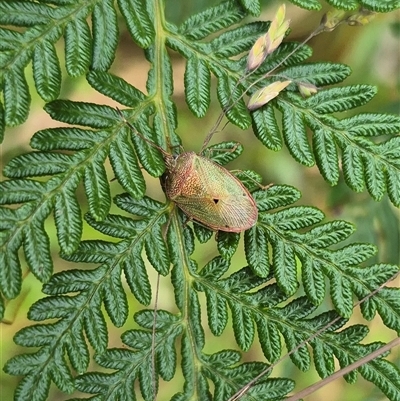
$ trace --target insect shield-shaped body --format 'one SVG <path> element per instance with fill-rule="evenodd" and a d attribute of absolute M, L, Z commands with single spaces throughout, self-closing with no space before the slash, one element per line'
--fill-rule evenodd
<path fill-rule="evenodd" d="M 227 170 L 218 164 L 205 157 L 192 152 L 185 152 L 177 156 L 164 156 L 167 170 L 165 174 L 165 190 L 167 197 L 171 200 L 189 217 L 212 229 L 230 232 L 240 232 L 250 228 L 257 222 L 258 212 L 254 199 L 238 178 L 233 175 Z"/>

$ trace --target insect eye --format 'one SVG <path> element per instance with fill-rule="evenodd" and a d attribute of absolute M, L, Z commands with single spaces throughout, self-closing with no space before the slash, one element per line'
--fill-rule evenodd
<path fill-rule="evenodd" d="M 213 200 L 216 205 L 219 201 L 219 199 L 215 199 L 215 197 Z"/>

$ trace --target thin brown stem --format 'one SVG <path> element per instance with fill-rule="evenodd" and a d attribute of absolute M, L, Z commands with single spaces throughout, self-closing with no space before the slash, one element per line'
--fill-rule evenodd
<path fill-rule="evenodd" d="M 311 394 L 333 381 L 345 375 L 376 358 L 400 344 L 400 338 L 398 337 L 390 342 L 371 353 L 367 355 L 359 360 L 337 371 L 331 375 L 317 382 L 289 397 L 284 399 L 286 401 L 297 401 Z"/>

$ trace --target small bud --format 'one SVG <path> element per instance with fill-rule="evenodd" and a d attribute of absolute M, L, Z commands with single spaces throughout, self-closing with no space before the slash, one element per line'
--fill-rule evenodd
<path fill-rule="evenodd" d="M 318 89 L 315 85 L 307 82 L 303 82 L 305 83 L 299 83 L 298 86 L 299 91 L 301 95 L 305 98 L 309 97 L 314 94 L 317 93 Z"/>
<path fill-rule="evenodd" d="M 276 32 L 276 35 L 272 38 L 271 43 L 268 47 L 268 54 L 270 54 L 277 49 L 282 42 L 286 32 L 289 27 L 289 25 L 290 21 L 288 20 L 282 24 Z"/>
<path fill-rule="evenodd" d="M 255 110 L 266 104 L 271 100 L 279 95 L 279 93 L 289 85 L 292 81 L 289 80 L 285 81 L 277 81 L 261 89 L 256 91 L 250 98 L 247 106 L 250 111 Z"/>
<path fill-rule="evenodd" d="M 271 22 L 270 26 L 267 33 L 257 39 L 250 51 L 247 61 L 247 70 L 251 71 L 259 67 L 266 57 L 275 50 L 281 43 L 289 26 L 289 20 L 284 21 L 286 9 L 284 4 L 280 6 Z"/>
<path fill-rule="evenodd" d="M 365 25 L 371 22 L 375 17 L 376 13 L 373 12 L 366 9 L 360 9 L 358 13 L 351 15 L 347 20 L 347 21 L 350 26 L 361 25 Z"/>
<path fill-rule="evenodd" d="M 266 57 L 267 56 L 266 49 L 265 35 L 259 37 L 254 44 L 249 53 L 247 61 L 247 71 L 251 71 L 259 67 Z"/>
<path fill-rule="evenodd" d="M 328 30 L 332 30 L 343 20 L 346 13 L 344 10 L 332 10 L 330 11 L 329 11 L 325 14 L 324 15 L 321 20 L 321 25 Z"/>

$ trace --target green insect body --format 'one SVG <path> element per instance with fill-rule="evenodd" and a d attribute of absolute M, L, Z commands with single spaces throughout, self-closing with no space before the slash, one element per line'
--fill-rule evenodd
<path fill-rule="evenodd" d="M 167 197 L 175 203 L 189 217 L 212 229 L 230 232 L 241 232 L 254 226 L 257 220 L 258 212 L 255 201 L 249 192 L 239 180 L 227 170 L 218 164 L 203 156 L 198 155 L 194 152 L 185 152 L 177 156 L 164 155 L 167 170 L 165 174 L 165 190 Z"/>

